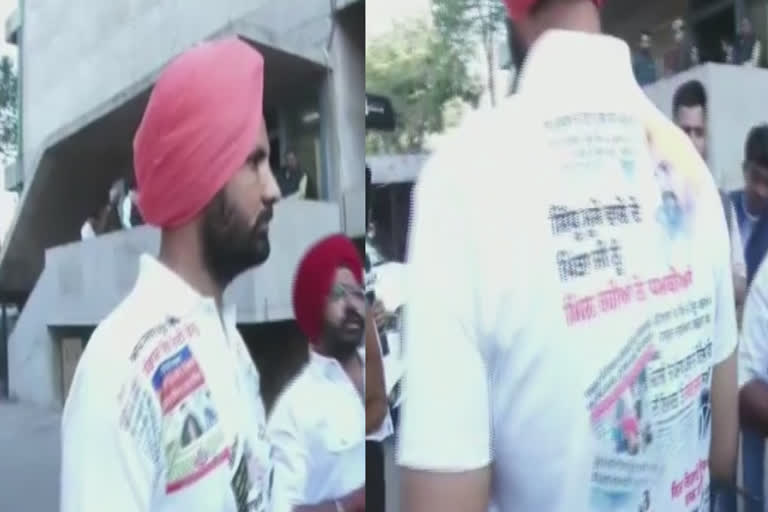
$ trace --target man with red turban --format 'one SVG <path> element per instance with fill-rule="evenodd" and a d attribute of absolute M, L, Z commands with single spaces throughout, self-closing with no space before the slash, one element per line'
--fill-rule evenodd
<path fill-rule="evenodd" d="M 237 275 L 266 261 L 270 251 L 268 232 L 273 206 L 281 196 L 269 165 L 269 146 L 262 105 L 264 59 L 254 48 L 237 38 L 199 44 L 173 60 L 158 77 L 134 140 L 134 160 L 139 207 L 146 222 L 162 230 L 159 256 L 141 255 L 137 282 L 127 298 L 97 327 L 78 365 L 62 416 L 61 512 L 218 512 L 271 511 L 271 448 L 266 437 L 266 420 L 259 389 L 259 376 L 236 326 L 235 309 L 222 305 L 222 292 Z"/>
<path fill-rule="evenodd" d="M 299 264 L 293 287 L 293 303 L 296 320 L 311 345 L 309 362 L 278 399 L 269 419 L 268 434 L 274 445 L 274 494 L 279 497 L 281 510 L 306 511 L 361 511 L 365 510 L 365 375 L 363 347 L 366 307 L 363 286 L 363 265 L 354 244 L 344 235 L 333 235 L 322 240 L 311 247 Z"/>
<path fill-rule="evenodd" d="M 507 0 L 511 44 L 518 62 L 516 94 L 489 111 L 469 118 L 435 152 L 421 172 L 415 191 L 407 267 L 405 377 L 398 440 L 403 512 L 636 511 L 647 502 L 664 512 L 710 511 L 710 482 L 734 483 L 738 439 L 737 338 L 728 235 L 719 195 L 708 169 L 688 138 L 650 102 L 635 80 L 627 43 L 600 33 L 600 0 Z M 622 397 L 627 397 L 643 426 L 643 441 L 629 448 L 622 432 Z M 666 186 L 657 170 L 662 167 L 674 180 L 676 197 L 690 198 L 673 224 L 665 213 Z"/>

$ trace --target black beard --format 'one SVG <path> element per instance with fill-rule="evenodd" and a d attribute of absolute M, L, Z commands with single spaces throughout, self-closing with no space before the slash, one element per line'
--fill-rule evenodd
<path fill-rule="evenodd" d="M 323 336 L 324 344 L 324 349 L 328 356 L 332 357 L 343 363 L 355 356 L 363 341 L 364 329 L 364 318 L 352 310 L 349 310 L 341 324 L 336 326 L 326 323 Z M 360 326 L 359 332 L 350 335 L 344 328 L 345 325 L 353 321 L 358 323 Z"/>
<path fill-rule="evenodd" d="M 239 275 L 250 268 L 263 264 L 267 260 L 270 253 L 268 234 L 260 229 L 272 216 L 272 207 L 267 205 L 253 227 L 248 226 L 247 222 L 237 211 L 227 198 L 225 191 L 221 190 L 214 198 L 204 212 L 201 228 L 203 257 L 206 267 L 218 285 L 224 288 Z"/>
<path fill-rule="evenodd" d="M 507 33 L 507 38 L 511 57 L 513 61 L 516 71 L 513 89 L 516 90 L 518 81 L 520 76 L 520 72 L 527 56 L 528 50 L 528 46 L 523 40 L 513 21 L 507 17 L 506 21 Z"/>

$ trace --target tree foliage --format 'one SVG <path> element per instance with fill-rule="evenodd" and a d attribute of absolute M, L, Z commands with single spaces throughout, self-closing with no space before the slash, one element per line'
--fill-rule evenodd
<path fill-rule="evenodd" d="M 497 45 L 506 32 L 504 24 L 506 13 L 506 9 L 503 2 L 499 0 L 433 0 L 433 13 L 436 27 L 444 41 L 466 62 L 474 57 L 478 42 L 481 44 L 485 55 L 487 71 L 487 86 L 493 104 L 496 96 L 496 87 L 494 76 L 497 66 Z"/>
<path fill-rule="evenodd" d="M 471 79 L 464 62 L 452 47 L 443 40 L 436 31 L 420 20 L 414 20 L 397 26 L 390 32 L 368 43 L 366 54 L 366 88 L 368 92 L 388 96 L 392 102 L 396 117 L 396 132 L 391 134 L 373 132 L 367 136 L 367 150 L 371 153 L 391 152 L 396 153 L 423 151 L 426 137 L 430 134 L 442 132 L 447 126 L 443 107 L 451 100 L 459 99 L 476 104 L 480 92 L 476 82 Z"/>
<path fill-rule="evenodd" d="M 18 77 L 12 60 L 5 56 L 0 59 L 0 166 L 4 167 L 14 162 L 18 153 L 19 132 L 18 99 Z"/>

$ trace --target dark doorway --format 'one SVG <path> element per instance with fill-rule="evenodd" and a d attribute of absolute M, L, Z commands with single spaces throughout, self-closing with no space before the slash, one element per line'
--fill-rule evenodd
<path fill-rule="evenodd" d="M 695 39 L 699 48 L 701 62 L 724 62 L 724 53 L 722 45 L 723 40 L 733 44 L 735 36 L 735 9 L 733 5 L 726 4 L 716 10 L 708 10 L 696 21 L 692 25 Z"/>

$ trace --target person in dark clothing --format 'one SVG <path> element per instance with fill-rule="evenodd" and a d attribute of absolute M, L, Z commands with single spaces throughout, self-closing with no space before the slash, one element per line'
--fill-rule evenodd
<path fill-rule="evenodd" d="M 761 55 L 761 46 L 760 42 L 755 35 L 750 20 L 744 17 L 741 22 L 739 33 L 734 46 L 734 64 L 752 66 L 756 67 L 760 65 Z"/>
<path fill-rule="evenodd" d="M 300 166 L 296 154 L 292 151 L 288 151 L 285 156 L 285 164 L 276 174 L 276 178 L 280 187 L 283 198 L 289 198 L 294 197 L 300 199 L 318 199 L 316 187 L 313 181 L 309 176 Z"/>
<path fill-rule="evenodd" d="M 698 64 L 699 60 L 698 47 L 693 43 L 683 20 L 679 18 L 673 22 L 672 26 L 673 36 L 675 44 L 672 50 L 666 55 L 665 62 L 665 66 L 667 74 L 675 74 L 686 70 Z"/>
<path fill-rule="evenodd" d="M 768 191 L 768 124 L 764 124 L 754 127 L 749 133 L 745 146 L 745 156 L 743 167 L 745 185 L 744 189 L 735 191 L 731 195 L 736 211 L 739 228 L 744 248 L 747 271 L 747 283 L 751 282 L 768 249 Z"/>
<path fill-rule="evenodd" d="M 650 32 L 644 31 L 641 33 L 639 47 L 633 57 L 633 69 L 639 85 L 644 86 L 654 83 L 657 79 L 657 72 L 656 65 L 652 53 L 652 41 Z"/>

